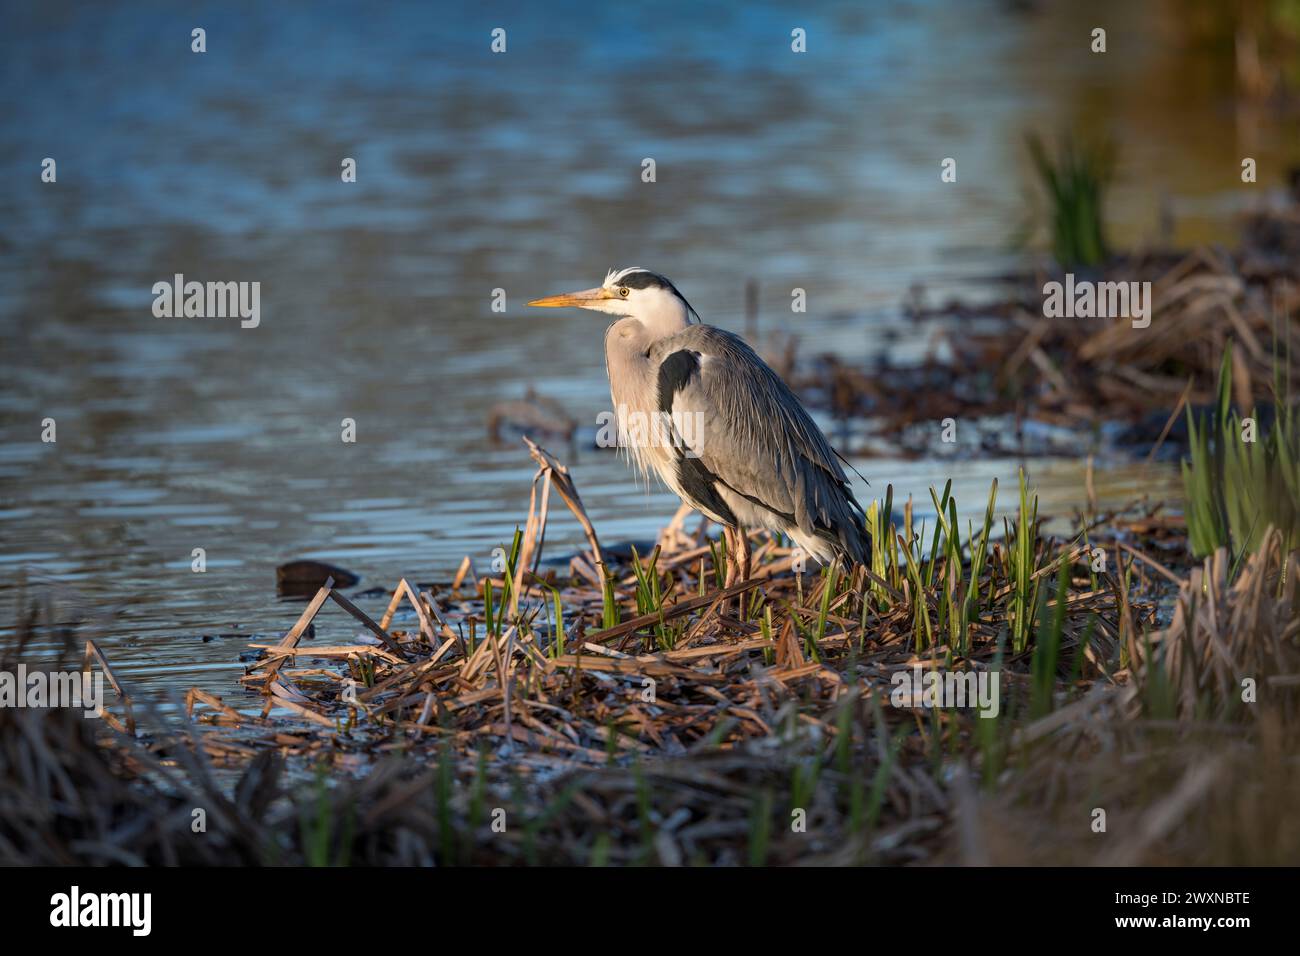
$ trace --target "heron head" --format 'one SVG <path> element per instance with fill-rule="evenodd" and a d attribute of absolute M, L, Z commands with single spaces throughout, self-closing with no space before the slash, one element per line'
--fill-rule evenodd
<path fill-rule="evenodd" d="M 691 321 L 692 315 L 698 322 L 698 315 L 672 283 L 664 276 L 639 267 L 631 267 L 620 270 L 610 270 L 601 286 L 591 289 L 541 298 L 527 302 L 529 306 L 554 308 L 563 307 L 576 307 L 639 320 L 650 327 L 668 333 L 679 330 Z"/>

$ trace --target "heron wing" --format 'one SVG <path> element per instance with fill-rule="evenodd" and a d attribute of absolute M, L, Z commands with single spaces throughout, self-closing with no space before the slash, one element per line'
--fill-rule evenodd
<path fill-rule="evenodd" d="M 742 339 L 726 331 L 698 324 L 655 345 L 651 357 L 658 360 L 659 411 L 670 413 L 681 447 L 682 467 L 678 473 L 687 475 L 691 490 L 711 482 L 744 497 L 811 534 L 852 539 L 844 545 L 853 554 L 861 534 L 861 510 L 833 448 L 790 389 Z"/>

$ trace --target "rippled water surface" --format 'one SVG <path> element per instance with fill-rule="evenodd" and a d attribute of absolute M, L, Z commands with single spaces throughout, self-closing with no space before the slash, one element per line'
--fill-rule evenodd
<path fill-rule="evenodd" d="M 1217 65 L 1161 43 L 1156 10 L 1109 4 L 1112 48 L 1103 70 L 1086 48 L 1088 24 L 1065 3 L 1028 15 L 1003 2 L 936 2 L 805 5 L 659 3 L 622 8 L 605 5 L 212 5 L 184 15 L 170 4 L 39 5 L 8 12 L 0 49 L 0 333 L 0 628 L 12 625 L 19 572 L 60 589 L 61 602 L 103 622 L 108 656 L 137 684 L 180 689 L 197 682 L 227 693 L 249 634 L 282 632 L 300 610 L 274 598 L 275 565 L 309 555 L 359 572 L 363 587 L 448 579 L 466 553 L 480 561 L 524 519 L 533 467 L 521 443 L 487 438 L 490 408 L 534 386 L 590 428 L 608 403 L 598 318 L 527 312 L 527 298 L 597 283 L 609 266 L 639 264 L 670 274 L 708 322 L 741 330 L 745 280 L 759 279 L 762 324 L 797 333 L 804 353 L 834 350 L 850 360 L 877 350 L 910 285 L 922 281 L 932 297 L 986 294 L 976 280 L 1022 262 L 1006 250 L 1025 214 L 1024 131 L 1100 127 L 1121 143 L 1121 179 L 1111 203 L 1116 239 L 1127 244 L 1157 237 L 1164 197 L 1173 197 L 1177 241 L 1227 237 L 1236 204 L 1221 191 L 1242 134 L 1251 136 L 1263 170 L 1278 146 L 1268 128 L 1246 130 L 1214 92 Z M 614 454 L 559 446 L 604 539 L 649 538 L 672 514 L 676 500 L 640 486 Z M 1012 488 L 1018 461 L 857 461 L 875 488 L 930 501 L 926 488 L 952 474 L 963 509 L 981 510 L 991 476 Z M 261 322 L 153 317 L 151 286 L 178 273 L 192 279 L 261 282 Z M 1029 462 L 1047 511 L 1064 512 L 1085 499 L 1078 461 Z M 1107 462 L 1097 480 L 1105 500 L 1168 492 L 1168 472 Z M 579 542 L 576 524 L 560 515 L 547 542 L 558 554 Z M 905 334 L 890 345 L 902 358 L 924 355 L 926 340 Z M 958 184 L 939 183 L 939 160 L 958 158 Z M 789 314 L 790 288 L 808 290 L 808 314 Z M 808 29 L 809 53 L 789 52 L 791 27 Z M 208 53 L 189 52 L 190 28 L 206 27 Z M 507 27 L 508 53 L 490 54 L 489 32 Z M 339 182 L 343 156 L 358 160 L 358 183 Z M 44 156 L 57 158 L 58 183 L 38 181 Z M 320 625 L 346 636 L 354 627 L 336 612 Z M 642 158 L 656 159 L 657 183 L 640 182 Z M 57 421 L 57 443 L 40 442 L 42 419 Z M 356 420 L 356 443 L 340 441 L 341 419 Z M 191 551 L 206 550 L 207 573 L 191 572 Z M 508 295 L 504 314 L 489 308 L 496 288 Z"/>

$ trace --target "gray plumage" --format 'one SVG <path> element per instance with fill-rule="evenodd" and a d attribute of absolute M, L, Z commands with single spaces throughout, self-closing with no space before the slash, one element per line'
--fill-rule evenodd
<path fill-rule="evenodd" d="M 741 510 L 728 500 L 740 496 L 757 512 L 741 524 L 757 524 L 790 534 L 797 528 L 800 537 L 826 543 L 807 548 L 820 558 L 827 556 L 826 545 L 837 555 L 858 563 L 869 559 L 869 547 L 862 510 L 852 493 L 850 482 L 827 439 L 786 384 L 741 338 L 727 331 L 701 323 L 661 340 L 651 346 L 649 363 L 658 366 L 680 350 L 698 354 L 698 370 L 674 393 L 669 410 L 675 419 L 698 413 L 703 417 L 698 439 L 691 447 L 703 467 L 721 486 L 719 493 L 739 518 Z"/>
<path fill-rule="evenodd" d="M 610 273 L 600 288 L 533 301 L 540 306 L 576 306 L 620 316 L 605 332 L 606 363 L 622 444 L 643 472 L 653 471 L 688 504 L 729 529 L 766 528 L 784 534 L 819 561 L 869 562 L 871 551 L 864 516 L 836 453 L 788 386 L 742 339 L 728 331 L 690 321 L 698 316 L 678 290 L 663 276 L 636 267 Z M 747 574 L 748 540 L 740 533 L 734 540 L 745 566 L 739 576 Z M 646 431 L 646 421 L 660 422 L 663 431 Z"/>

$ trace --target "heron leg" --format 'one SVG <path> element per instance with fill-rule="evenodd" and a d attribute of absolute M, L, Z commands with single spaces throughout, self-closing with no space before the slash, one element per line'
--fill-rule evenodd
<path fill-rule="evenodd" d="M 737 562 L 736 557 L 737 547 L 735 531 L 729 526 L 723 526 L 723 533 L 726 549 L 726 569 L 724 583 L 724 588 L 728 588 L 736 583 Z"/>
<path fill-rule="evenodd" d="M 751 543 L 745 528 L 738 528 L 735 535 L 737 542 L 738 583 L 748 580 L 751 569 Z"/>
<path fill-rule="evenodd" d="M 751 544 L 745 528 L 737 528 L 734 533 L 734 539 L 736 546 L 736 583 L 741 583 L 749 579 L 751 564 Z M 741 593 L 735 596 L 736 617 L 743 620 L 745 615 L 745 594 Z"/>

